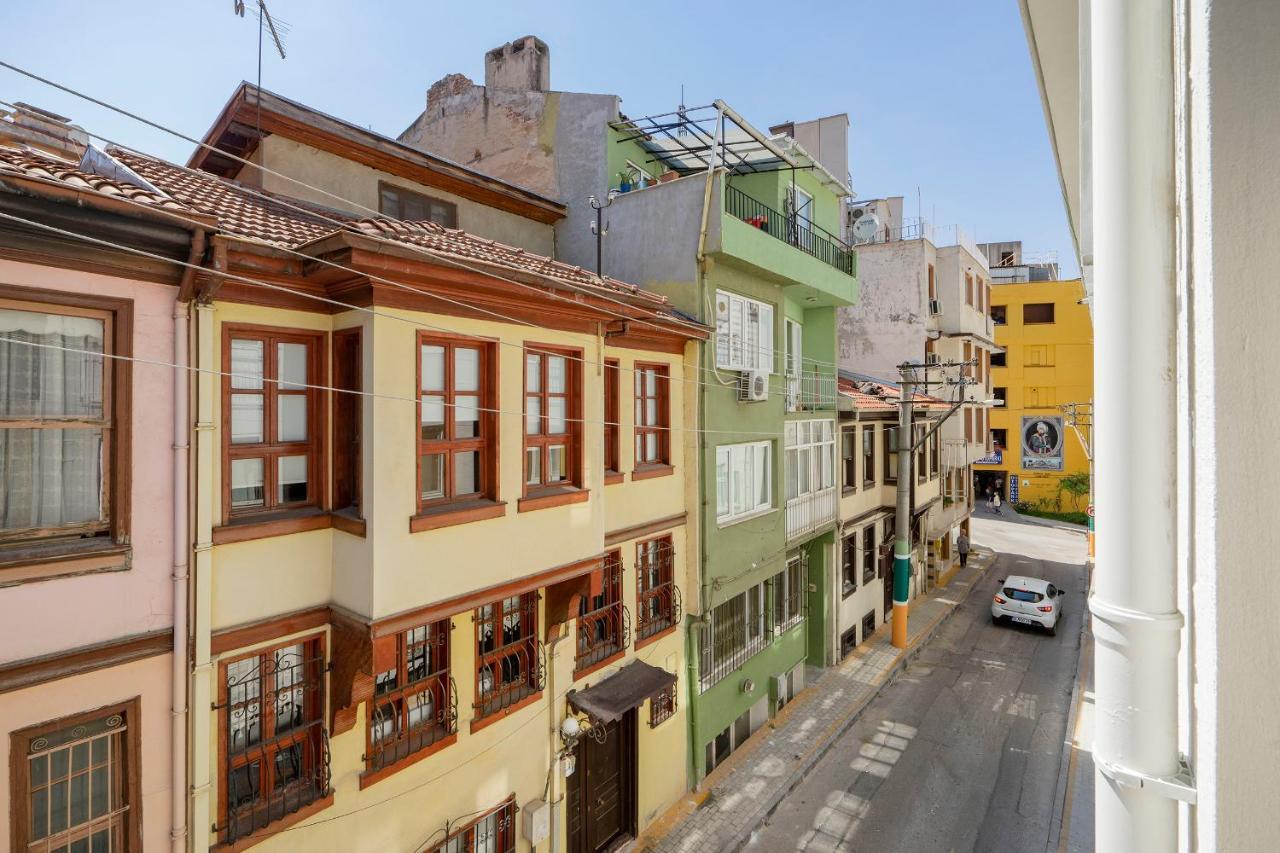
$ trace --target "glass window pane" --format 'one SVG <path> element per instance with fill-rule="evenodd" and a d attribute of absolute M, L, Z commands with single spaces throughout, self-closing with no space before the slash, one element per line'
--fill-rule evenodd
<path fill-rule="evenodd" d="M 264 372 L 264 342 L 256 340 L 231 339 L 231 388 L 243 390 L 260 390 L 264 387 L 262 379 Z"/>
<path fill-rule="evenodd" d="M 567 399 L 563 397 L 553 397 L 548 399 L 548 433 L 553 435 L 564 434 L 567 429 Z"/>
<path fill-rule="evenodd" d="M 646 387 L 646 396 L 654 396 L 657 392 L 657 372 L 652 369 L 644 371 Z"/>
<path fill-rule="evenodd" d="M 454 374 L 455 392 L 479 391 L 480 373 L 479 367 L 480 357 L 479 350 L 474 348 L 454 348 Z"/>
<path fill-rule="evenodd" d="M 90 810 L 92 818 L 100 817 L 109 810 L 109 767 L 104 765 L 95 768 L 92 772 L 91 797 Z M 105 744 L 106 738 L 101 741 Z"/>
<path fill-rule="evenodd" d="M 67 814 L 68 782 L 64 779 L 53 784 L 50 789 L 50 811 L 49 832 L 54 833 L 61 832 L 67 828 Z"/>
<path fill-rule="evenodd" d="M 530 447 L 526 449 L 526 459 L 525 468 L 527 485 L 539 485 L 542 483 L 541 474 L 541 463 L 542 451 L 541 447 Z"/>
<path fill-rule="evenodd" d="M 541 434 L 541 397 L 530 396 L 526 398 L 526 433 L 530 435 L 537 435 Z"/>
<path fill-rule="evenodd" d="M 794 499 L 800 494 L 799 477 L 799 462 L 798 451 L 794 449 L 785 450 L 784 458 L 786 463 L 786 475 L 787 497 L 788 501 Z"/>
<path fill-rule="evenodd" d="M 440 396 L 423 395 L 422 399 L 420 436 L 424 440 L 436 440 L 443 439 L 445 435 L 444 424 L 444 398 Z"/>
<path fill-rule="evenodd" d="M 292 503 L 306 501 L 308 497 L 308 457 L 304 455 L 279 457 L 278 462 L 278 472 L 277 499 L 279 503 Z"/>
<path fill-rule="evenodd" d="M 548 448 L 548 469 L 546 482 L 551 483 L 562 482 L 568 479 L 568 456 L 564 445 L 553 445 Z"/>
<path fill-rule="evenodd" d="M 726 515 L 729 511 L 729 453 L 727 448 L 718 448 L 716 459 L 717 510 L 718 515 Z"/>
<path fill-rule="evenodd" d="M 31 810 L 30 839 L 38 840 L 48 836 L 48 790 L 43 788 L 32 791 L 30 800 Z"/>
<path fill-rule="evenodd" d="M 525 372 L 526 390 L 529 392 L 539 392 L 541 388 L 541 355 L 527 353 L 525 357 Z"/>
<path fill-rule="evenodd" d="M 98 319 L 6 309 L 0 309 L 0 336 L 13 339 L 0 341 L 0 414 L 13 417 L 47 416 L 101 417 L 103 412 L 103 364 L 104 322 Z M 88 351 L 76 352 L 31 346 L 23 342 Z"/>
<path fill-rule="evenodd" d="M 232 508 L 264 506 L 264 459 L 236 459 L 231 461 L 230 470 L 231 479 L 230 492 Z"/>
<path fill-rule="evenodd" d="M 659 461 L 658 442 L 658 434 L 653 432 L 645 434 L 646 443 L 645 444 L 645 461 L 654 462 Z"/>
<path fill-rule="evenodd" d="M 231 398 L 231 434 L 230 439 L 232 444 L 249 444 L 262 443 L 264 439 L 264 396 L 260 394 L 242 394 L 232 393 Z"/>
<path fill-rule="evenodd" d="M 479 492 L 480 474 L 480 454 L 476 451 L 467 451 L 454 454 L 453 458 L 454 470 L 454 497 L 472 494 Z"/>
<path fill-rule="evenodd" d="M 92 844 L 91 849 L 91 853 L 110 853 L 111 847 L 111 841 L 110 837 L 112 830 L 108 829 L 104 829 L 95 833 L 91 839 Z"/>
<path fill-rule="evenodd" d="M 278 409 L 277 438 L 279 442 L 305 441 L 307 437 L 307 397 L 303 394 L 282 394 L 277 397 Z"/>
<path fill-rule="evenodd" d="M 420 354 L 421 391 L 445 391 L 444 372 L 444 347 L 437 345 L 421 345 Z"/>
<path fill-rule="evenodd" d="M 548 356 L 548 390 L 552 393 L 564 393 L 566 389 L 566 359 L 562 356 Z"/>
<path fill-rule="evenodd" d="M 479 396 L 456 396 L 454 409 L 455 425 L 454 438 L 474 438 L 479 436 Z"/>
<path fill-rule="evenodd" d="M 279 390 L 303 390 L 308 380 L 307 373 L 307 345 L 298 343 L 278 343 L 277 348 Z"/>
<path fill-rule="evenodd" d="M 89 800 L 88 796 L 89 782 L 89 777 L 87 773 L 79 773 L 71 777 L 70 784 L 70 810 L 69 823 L 73 826 L 87 821 L 89 812 Z M 87 748 L 87 744 L 79 744 L 83 746 Z"/>
<path fill-rule="evenodd" d="M 46 528 L 102 520 L 102 430 L 96 429 L 0 429 L 0 529 Z"/>
<path fill-rule="evenodd" d="M 650 398 L 646 400 L 645 423 L 649 425 L 656 425 L 658 422 L 658 402 L 656 398 Z"/>
<path fill-rule="evenodd" d="M 420 492 L 422 499 L 427 500 L 442 498 L 445 496 L 444 487 L 444 454 L 423 454 L 420 459 Z"/>

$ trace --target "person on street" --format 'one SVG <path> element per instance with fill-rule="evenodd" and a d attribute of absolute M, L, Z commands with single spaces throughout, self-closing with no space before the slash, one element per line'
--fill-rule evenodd
<path fill-rule="evenodd" d="M 992 496 L 992 507 L 995 512 L 999 512 L 1001 504 L 1001 497 L 998 491 L 993 491 Z"/>
<path fill-rule="evenodd" d="M 970 549 L 970 542 L 969 538 L 965 532 L 961 531 L 957 539 L 957 549 L 959 556 L 961 568 L 967 566 L 967 560 Z"/>

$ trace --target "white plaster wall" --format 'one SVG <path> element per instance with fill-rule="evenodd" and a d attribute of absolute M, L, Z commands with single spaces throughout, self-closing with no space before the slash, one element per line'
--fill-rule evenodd
<path fill-rule="evenodd" d="M 895 381 L 898 376 L 897 365 L 909 359 L 923 360 L 928 313 L 927 296 L 927 268 L 933 248 L 926 240 L 913 240 L 858 246 L 859 301 L 855 306 L 837 309 L 838 362 L 841 368 Z"/>

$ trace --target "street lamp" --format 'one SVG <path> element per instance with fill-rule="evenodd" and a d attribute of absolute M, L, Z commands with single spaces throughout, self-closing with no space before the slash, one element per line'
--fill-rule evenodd
<path fill-rule="evenodd" d="M 901 394 L 899 403 L 898 470 L 896 497 L 894 559 L 892 578 L 893 603 L 892 642 L 895 647 L 905 649 L 908 643 L 909 594 L 911 569 L 911 487 L 915 454 L 941 426 L 945 421 L 967 403 L 982 405 L 1000 405 L 1002 401 L 994 400 L 978 401 L 965 399 L 965 388 L 976 383 L 972 378 L 960 377 L 955 383 L 958 389 L 957 400 L 918 441 L 912 442 L 914 385 L 922 385 L 927 389 L 930 383 L 927 376 L 929 367 L 959 367 L 969 363 L 949 363 L 945 365 L 923 365 L 917 362 L 899 364 Z"/>
<path fill-rule="evenodd" d="M 603 239 L 609 228 L 603 221 L 603 211 L 613 203 L 619 191 L 615 189 L 610 189 L 607 194 L 606 200 L 602 205 L 594 194 L 589 195 L 588 200 L 589 204 L 596 212 L 596 221 L 591 224 L 591 230 L 596 238 L 596 272 L 598 277 L 602 277 L 602 253 Z"/>

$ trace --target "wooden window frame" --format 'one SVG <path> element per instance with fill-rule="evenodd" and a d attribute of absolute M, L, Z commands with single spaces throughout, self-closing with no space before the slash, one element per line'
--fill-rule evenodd
<path fill-rule="evenodd" d="M 507 596 L 485 605 L 491 608 L 492 616 L 487 619 L 481 615 L 482 607 L 477 607 L 473 612 L 475 661 L 474 666 L 474 708 L 473 731 L 477 722 L 498 718 L 519 708 L 541 694 L 543 688 L 538 634 L 539 624 L 539 595 L 534 591 L 514 596 Z M 481 675 L 487 662 L 496 662 L 500 666 L 502 659 L 523 652 L 526 656 L 526 670 L 523 684 L 519 689 L 505 690 L 495 674 L 488 701 L 482 698 Z M 501 642 L 504 617 L 510 612 L 518 612 L 521 617 L 521 636 L 512 642 Z M 494 645 L 490 651 L 481 651 L 481 626 L 487 622 L 492 622 L 494 629 Z M 519 599 L 515 611 L 505 609 L 505 602 L 512 598 Z"/>
<path fill-rule="evenodd" d="M 639 362 L 633 364 L 633 407 L 635 415 L 633 433 L 634 467 L 638 471 L 671 467 L 670 439 L 670 369 L 668 364 Z M 647 443 L 647 435 L 657 435 L 657 459 L 642 458 L 642 449 Z M 657 422 L 650 425 L 644 415 L 649 399 L 655 399 Z M 651 370 L 655 377 L 655 388 L 652 396 L 646 391 L 647 375 Z"/>
<path fill-rule="evenodd" d="M 990 305 L 989 310 L 989 315 L 991 318 L 994 326 L 1003 326 L 1008 324 L 1008 305 Z M 997 318 L 997 311 L 999 311 L 999 315 Z"/>
<path fill-rule="evenodd" d="M 863 527 L 861 531 L 862 543 L 861 549 L 862 557 L 862 579 L 865 586 L 877 577 L 879 558 L 876 537 L 877 523 L 873 521 Z"/>
<path fill-rule="evenodd" d="M 63 729 L 121 714 L 124 721 L 124 745 L 119 781 L 127 810 L 122 817 L 126 850 L 142 851 L 141 818 L 142 801 L 140 785 L 141 769 L 141 698 L 135 697 L 130 700 L 52 720 L 11 732 L 9 737 L 10 757 L 10 820 L 12 849 L 16 851 L 30 850 L 29 795 L 30 783 L 28 758 L 32 744 L 44 736 Z"/>
<path fill-rule="evenodd" d="M 913 445 L 919 443 L 914 456 L 914 464 L 917 470 L 917 483 L 923 483 L 927 481 L 929 474 L 928 468 L 929 456 L 927 444 L 922 441 L 928 429 L 928 422 L 917 425 L 913 437 Z"/>
<path fill-rule="evenodd" d="M 476 849 L 476 832 L 479 825 L 494 815 L 499 815 L 496 824 L 498 835 L 494 840 L 491 848 L 498 853 L 514 853 L 517 846 L 516 842 L 518 829 L 515 823 L 515 818 L 519 810 L 515 800 L 515 794 L 511 794 L 505 801 L 465 824 L 460 828 L 449 832 L 444 840 L 430 849 L 429 853 L 444 853 L 449 848 L 449 844 L 459 838 L 464 839 L 461 848 L 465 851 L 472 851 Z"/>
<path fill-rule="evenodd" d="M 313 709 L 304 711 L 304 722 L 291 733 L 278 740 L 275 730 L 275 703 L 268 700 L 266 691 L 259 687 L 258 699 L 261 715 L 259 789 L 265 792 L 274 791 L 275 757 L 285 749 L 310 738 L 327 738 L 326 720 L 328 659 L 325 634 L 321 631 L 288 639 L 277 639 L 265 646 L 246 652 L 229 654 L 217 660 L 218 684 L 218 710 L 225 709 L 230 701 L 227 672 L 231 664 L 257 658 L 261 669 L 263 660 L 290 646 L 303 645 L 306 660 L 315 670 L 312 675 L 315 679 Z M 217 775 L 218 809 L 215 819 L 220 845 L 231 845 L 237 850 L 261 840 L 261 836 L 278 830 L 252 829 L 232 842 L 226 840 L 229 821 L 229 734 L 226 714 L 219 712 L 218 717 L 218 754 L 214 771 Z M 281 828 L 292 823 L 296 815 L 305 815 L 309 805 L 325 802 L 323 792 L 316 800 L 270 821 L 266 826 Z M 323 745 L 312 743 L 318 760 Z M 331 781 L 326 781 L 328 793 L 332 793 Z"/>
<path fill-rule="evenodd" d="M 623 583 L 624 569 L 620 549 L 605 553 L 601 567 L 592 573 L 592 586 L 599 585 L 600 593 L 584 595 L 580 600 L 575 641 L 574 679 L 580 678 L 621 657 L 630 641 L 630 621 L 623 599 Z"/>
<path fill-rule="evenodd" d="M 39 424 L 66 423 L 101 428 L 103 437 L 101 490 L 102 520 L 50 528 L 28 528 L 4 532 L 0 537 L 0 546 L 20 543 L 26 545 L 61 539 L 69 549 L 76 550 L 88 544 L 83 537 L 108 538 L 116 544 L 126 544 L 130 537 L 132 478 L 132 376 L 133 334 L 133 300 L 0 284 L 0 308 L 37 313 L 104 319 L 103 356 L 103 419 L 71 418 L 54 422 L 38 418 L 5 420 L 8 428 L 32 428 Z"/>
<path fill-rule="evenodd" d="M 857 427 L 847 427 L 840 429 L 840 453 L 841 485 L 842 494 L 854 494 L 858 489 L 859 478 L 857 468 L 860 449 L 857 445 Z M 845 456 L 846 444 L 848 445 L 849 455 Z"/>
<path fill-rule="evenodd" d="M 379 212 L 382 216 L 399 220 L 405 220 L 403 214 L 403 200 L 405 196 L 412 196 L 428 204 L 441 205 L 449 210 L 449 222 L 435 223 L 447 228 L 456 229 L 458 220 L 458 207 L 456 203 L 452 202 L 409 189 L 400 185 L 379 180 L 378 187 L 378 202 Z M 393 214 L 386 211 L 383 204 L 383 194 L 387 192 L 391 192 L 397 195 L 397 211 Z M 426 221 L 435 222 L 434 218 Z"/>
<path fill-rule="evenodd" d="M 645 642 L 660 636 L 678 625 L 680 617 L 680 596 L 676 583 L 674 540 L 670 533 L 636 543 L 635 561 L 637 602 L 636 638 L 638 647 Z M 652 566 L 656 567 L 658 579 L 656 584 L 651 583 L 650 572 L 650 553 L 655 553 Z M 657 614 L 651 614 L 650 601 L 658 601 Z"/>
<path fill-rule="evenodd" d="M 497 414 L 498 382 L 496 346 L 493 340 L 421 331 L 417 335 L 415 354 L 415 374 L 418 399 L 417 414 L 413 424 L 415 447 L 415 492 L 418 517 L 436 512 L 465 509 L 480 501 L 496 502 L 499 479 L 499 424 Z M 475 395 L 479 397 L 479 437 L 458 439 L 450 437 L 455 428 L 454 352 L 459 348 L 479 351 L 478 389 Z M 461 496 L 454 494 L 454 454 L 477 450 L 480 461 L 479 491 Z M 427 394 L 422 388 L 422 349 L 425 345 L 444 347 L 444 389 Z M 445 437 L 440 439 L 423 439 L 421 433 L 422 398 L 426 396 L 442 396 L 444 401 Z M 444 476 L 445 496 L 438 498 L 424 498 L 422 492 L 423 456 L 437 453 L 445 454 Z"/>
<path fill-rule="evenodd" d="M 374 684 L 366 721 L 365 766 L 361 787 L 384 777 L 455 741 L 456 727 L 456 693 L 451 670 L 451 618 L 446 617 L 421 624 L 374 640 L 373 656 Z M 432 694 L 433 720 L 414 727 L 410 721 L 410 699 L 428 691 Z M 391 735 L 374 742 L 374 730 L 383 706 L 391 706 L 396 716 L 396 725 Z M 423 649 L 427 673 L 411 681 L 409 662 L 414 649 Z M 382 674 L 395 671 L 395 685 L 379 693 Z M 411 633 L 425 628 L 423 643 L 412 643 Z"/>
<path fill-rule="evenodd" d="M 877 484 L 875 468 L 876 453 L 875 442 L 875 426 L 868 424 L 861 427 L 862 476 L 863 488 L 868 489 L 872 488 Z M 866 441 L 869 436 L 870 442 Z"/>
<path fill-rule="evenodd" d="M 974 306 L 974 286 L 972 274 L 966 272 L 965 277 L 966 299 L 966 305 L 970 306 Z"/>
<path fill-rule="evenodd" d="M 898 479 L 897 464 L 897 455 L 896 438 L 899 427 L 893 426 L 886 426 L 881 431 L 883 436 L 884 476 L 883 482 L 887 484 L 896 483 Z"/>
<path fill-rule="evenodd" d="M 522 496 L 528 498 L 583 488 L 582 431 L 583 391 L 583 350 L 526 342 L 522 355 L 523 366 L 522 423 L 524 455 L 522 465 Z M 548 484 L 544 479 L 549 469 L 550 447 L 563 445 L 567 460 L 566 479 Z M 565 400 L 565 433 L 549 434 L 549 402 L 554 396 Z M 552 393 L 548 387 L 549 372 L 547 356 L 564 358 L 564 392 Z M 539 434 L 530 434 L 528 430 L 528 402 L 531 397 L 539 398 Z M 538 448 L 541 482 L 529 483 L 528 454 L 532 448 Z M 539 389 L 536 393 L 528 390 L 530 355 L 539 355 Z"/>
<path fill-rule="evenodd" d="M 856 530 L 841 539 L 841 576 L 842 584 L 841 597 L 846 598 L 856 592 L 859 586 L 858 578 L 861 573 L 862 556 L 858 546 Z"/>
<path fill-rule="evenodd" d="M 930 479 L 937 479 L 940 474 L 940 431 L 934 431 L 929 438 L 928 444 L 930 463 Z"/>
<path fill-rule="evenodd" d="M 621 371 L 619 358 L 605 359 L 604 372 L 604 468 L 606 476 L 613 475 L 621 475 L 621 463 L 620 442 L 621 434 L 620 411 L 620 377 Z"/>
<path fill-rule="evenodd" d="M 928 301 L 933 302 L 938 300 L 936 277 L 935 268 L 934 264 L 931 263 L 927 265 L 927 285 Z"/>
<path fill-rule="evenodd" d="M 362 482 L 363 396 L 346 392 L 362 392 L 363 334 L 360 326 L 336 331 L 333 336 L 333 384 L 335 388 L 333 404 L 334 432 L 332 469 L 333 475 L 333 509 L 338 510 L 349 510 L 360 518 L 362 502 Z M 350 366 L 354 380 L 353 387 L 341 388 L 339 380 L 339 367 L 344 355 L 354 351 L 354 362 Z M 352 479 L 350 484 L 343 483 L 349 467 Z M 352 411 L 352 417 L 346 417 Z"/>
<path fill-rule="evenodd" d="M 252 324 L 224 324 L 222 331 L 222 368 L 224 372 L 221 390 L 222 466 L 222 494 L 223 524 L 243 520 L 269 520 L 298 510 L 319 509 L 327 506 L 327 478 L 324 464 L 329 394 L 316 387 L 326 384 L 324 365 L 327 354 L 327 336 L 325 332 Z M 305 344 L 308 348 L 306 388 L 300 391 L 290 390 L 283 393 L 306 396 L 307 401 L 307 440 L 297 442 L 274 441 L 278 416 L 279 384 L 277 344 Z M 255 444 L 232 444 L 231 428 L 232 420 L 231 399 L 233 394 L 250 394 L 261 393 L 263 401 L 263 441 Z M 260 457 L 263 461 L 263 506 L 235 509 L 231 505 L 231 469 L 233 460 Z M 263 375 L 261 390 L 232 388 L 232 339 L 254 340 L 263 342 Z M 276 502 L 279 457 L 307 456 L 309 494 L 306 501 L 283 503 Z"/>

